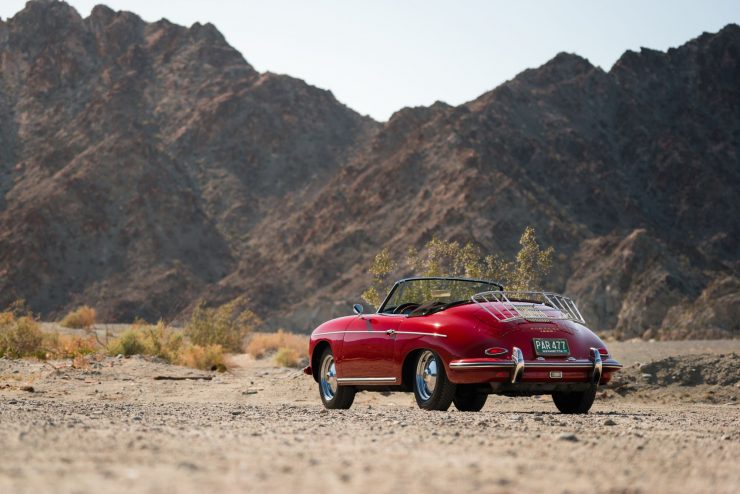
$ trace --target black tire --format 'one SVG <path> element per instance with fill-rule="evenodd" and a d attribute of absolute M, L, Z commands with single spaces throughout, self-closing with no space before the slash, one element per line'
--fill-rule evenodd
<path fill-rule="evenodd" d="M 489 395 L 480 391 L 473 387 L 462 385 L 458 385 L 453 400 L 454 405 L 459 411 L 468 412 L 478 412 L 483 408 Z"/>
<path fill-rule="evenodd" d="M 450 406 L 455 395 L 456 385 L 447 378 L 443 362 L 439 356 L 434 352 L 430 350 L 423 350 L 416 359 L 414 370 L 413 388 L 415 397 L 419 407 L 425 410 L 429 410 L 446 411 Z"/>
<path fill-rule="evenodd" d="M 556 392 L 552 395 L 554 403 L 561 413 L 570 414 L 584 414 L 588 413 L 595 399 L 597 387 L 592 385 L 588 390 L 579 392 Z"/>
<path fill-rule="evenodd" d="M 319 394 L 326 409 L 349 409 L 353 403 L 356 392 L 355 388 L 351 386 L 339 386 L 336 381 L 336 375 L 333 354 L 330 348 L 326 348 L 323 353 L 319 361 Z"/>

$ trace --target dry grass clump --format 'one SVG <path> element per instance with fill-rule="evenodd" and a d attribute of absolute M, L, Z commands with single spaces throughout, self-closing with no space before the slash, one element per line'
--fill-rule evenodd
<path fill-rule="evenodd" d="M 307 357 L 308 345 L 308 336 L 287 332 L 283 330 L 279 330 L 274 333 L 256 333 L 252 335 L 246 348 L 246 352 L 258 359 L 274 353 L 276 363 L 281 366 L 292 367 L 298 367 L 303 359 Z"/>
<path fill-rule="evenodd" d="M 65 315 L 60 324 L 63 327 L 75 329 L 82 329 L 89 328 L 96 323 L 96 310 L 86 305 L 83 305 Z"/>
<path fill-rule="evenodd" d="M 47 333 L 43 335 L 43 346 L 46 358 L 61 359 L 77 359 L 84 356 L 96 353 L 99 349 L 99 345 L 93 336 L 75 336 L 61 335 L 58 333 Z"/>
<path fill-rule="evenodd" d="M 224 357 L 224 351 L 222 345 L 209 345 L 205 346 L 195 345 L 187 345 L 180 350 L 176 363 L 189 367 L 204 370 L 224 372 L 227 368 Z"/>
<path fill-rule="evenodd" d="M 195 309 L 190 320 L 186 326 L 185 333 L 193 344 L 205 347 L 211 345 L 220 345 L 227 351 L 237 351 L 241 350 L 245 336 L 262 323 L 260 319 L 250 310 L 238 311 L 242 303 L 241 299 L 236 299 L 231 302 L 216 308 L 207 308 L 204 303 L 200 303 Z"/>
<path fill-rule="evenodd" d="M 31 314 L 27 314 L 19 315 L 11 310 L 0 313 L 0 356 L 12 358 L 18 358 L 30 356 L 45 358 L 45 352 L 43 346 L 44 338 L 38 323 Z"/>

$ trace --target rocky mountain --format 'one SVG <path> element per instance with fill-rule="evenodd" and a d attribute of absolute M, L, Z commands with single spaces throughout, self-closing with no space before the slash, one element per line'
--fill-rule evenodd
<path fill-rule="evenodd" d="M 176 26 L 168 22 L 145 23 L 135 15 L 97 6 L 85 20 L 64 2 L 34 0 L 15 16 L 0 24 L 0 306 L 19 297 L 50 318 L 81 302 L 92 304 L 110 321 L 177 316 L 202 297 L 216 304 L 241 295 L 273 325 L 305 330 L 323 318 L 346 312 L 370 279 L 365 270 L 377 250 L 386 246 L 399 256 L 434 236 L 477 243 L 483 250 L 512 256 L 524 225 L 534 225 L 542 243 L 556 247 L 558 256 L 550 287 L 576 296 L 591 326 L 615 330 L 619 336 L 688 337 L 738 335 L 740 315 L 740 195 L 740 27 L 731 24 L 716 34 L 705 34 L 665 53 L 648 50 L 625 53 L 608 72 L 573 54 L 562 54 L 466 104 L 403 109 L 382 124 L 356 114 L 328 93 L 286 76 L 256 72 L 211 25 Z"/>

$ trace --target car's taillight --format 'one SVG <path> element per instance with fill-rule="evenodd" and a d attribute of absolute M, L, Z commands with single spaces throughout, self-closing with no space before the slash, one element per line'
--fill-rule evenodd
<path fill-rule="evenodd" d="M 499 356 L 508 353 L 508 349 L 501 347 L 493 347 L 485 350 L 484 353 L 489 356 Z"/>
<path fill-rule="evenodd" d="M 598 351 L 602 359 L 607 358 L 609 357 L 609 353 L 607 349 L 605 348 L 598 348 Z"/>

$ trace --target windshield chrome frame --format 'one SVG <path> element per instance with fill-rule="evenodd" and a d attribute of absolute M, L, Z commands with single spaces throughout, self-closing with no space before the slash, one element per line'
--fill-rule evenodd
<path fill-rule="evenodd" d="M 391 289 L 386 296 L 378 309 L 377 309 L 375 314 L 384 314 L 382 312 L 386 305 L 400 285 L 403 283 L 414 281 L 427 281 L 440 280 L 459 281 L 493 285 L 494 286 L 498 286 L 500 290 L 505 289 L 501 283 L 489 280 L 461 277 L 448 277 L 440 276 L 438 277 L 414 277 L 406 278 L 396 281 Z"/>

